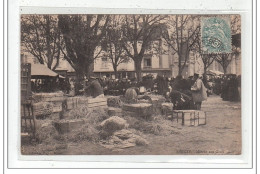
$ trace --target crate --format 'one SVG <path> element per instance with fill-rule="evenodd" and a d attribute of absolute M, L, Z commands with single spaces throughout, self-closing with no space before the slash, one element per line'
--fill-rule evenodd
<path fill-rule="evenodd" d="M 47 102 L 38 102 L 40 103 L 35 103 L 33 104 L 34 114 L 36 117 L 39 116 L 44 116 L 51 115 L 51 114 L 53 111 L 53 105 L 51 103 Z"/>
<path fill-rule="evenodd" d="M 144 103 L 146 103 L 147 101 L 152 104 L 153 110 L 153 114 L 158 115 L 162 113 L 162 103 L 165 103 L 166 99 L 161 95 L 146 95 L 138 97 L 140 101 L 141 100 L 148 100 Z"/>
<path fill-rule="evenodd" d="M 79 103 L 79 97 L 68 97 L 66 100 L 67 109 L 70 110 L 78 107 Z"/>
<path fill-rule="evenodd" d="M 44 101 L 48 102 L 52 104 L 53 108 L 52 112 L 55 113 L 61 112 L 62 110 L 62 104 L 65 99 L 65 97 L 61 96 L 57 96 L 59 97 L 46 98 L 42 101 Z"/>
<path fill-rule="evenodd" d="M 85 123 L 85 120 L 81 119 L 76 119 L 74 120 L 58 120 L 53 122 L 54 124 L 55 129 L 61 134 L 67 133 L 72 131 L 73 130 L 78 128 Z"/>
<path fill-rule="evenodd" d="M 64 98 L 64 93 L 62 92 L 54 92 L 50 93 L 34 93 L 33 96 L 32 96 L 35 102 L 44 102 L 44 101 L 48 102 L 55 101 L 63 100 L 65 97 Z"/>
<path fill-rule="evenodd" d="M 102 108 L 104 107 L 108 107 L 107 104 L 107 98 L 88 98 L 87 103 L 87 107 L 91 109 L 94 109 L 102 107 Z"/>
<path fill-rule="evenodd" d="M 53 106 L 53 110 L 52 111 L 53 113 L 57 113 L 62 111 L 62 102 L 61 102 L 55 101 L 57 102 L 52 102 Z"/>
<path fill-rule="evenodd" d="M 132 116 L 134 116 L 146 118 L 151 117 L 153 113 L 153 109 L 152 104 L 146 103 L 137 103 L 135 104 L 123 104 L 122 109 L 125 112 L 131 115 Z"/>
<path fill-rule="evenodd" d="M 174 119 L 174 117 L 177 121 L 177 123 L 181 123 L 184 126 L 195 126 L 206 125 L 206 112 L 197 110 L 174 110 L 172 114 L 172 119 Z"/>
<path fill-rule="evenodd" d="M 66 101 L 67 109 L 69 110 L 80 107 L 81 106 L 85 106 L 89 108 L 90 109 L 94 109 L 102 107 L 108 107 L 107 104 L 107 98 L 95 98 L 79 97 L 69 97 L 69 99 L 68 97 Z"/>

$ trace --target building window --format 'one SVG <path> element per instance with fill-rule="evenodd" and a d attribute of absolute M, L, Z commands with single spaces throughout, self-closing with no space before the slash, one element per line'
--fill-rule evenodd
<path fill-rule="evenodd" d="M 144 67 L 151 67 L 152 65 L 152 63 L 151 58 L 145 58 L 144 61 Z"/>

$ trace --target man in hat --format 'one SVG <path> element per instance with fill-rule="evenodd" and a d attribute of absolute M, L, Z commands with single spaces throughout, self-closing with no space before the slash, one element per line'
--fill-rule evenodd
<path fill-rule="evenodd" d="M 85 91 L 89 91 L 90 95 L 94 98 L 104 97 L 104 94 L 103 89 L 99 82 L 96 78 L 92 76 L 89 80 L 90 82 L 88 86 L 86 86 Z"/>
<path fill-rule="evenodd" d="M 206 88 L 203 83 L 201 77 L 202 79 L 202 75 L 200 78 L 199 74 L 195 73 L 194 76 L 194 81 L 195 81 L 191 88 L 193 101 L 195 106 L 196 111 L 201 109 L 202 100 L 203 101 L 207 99 L 207 95 Z"/>

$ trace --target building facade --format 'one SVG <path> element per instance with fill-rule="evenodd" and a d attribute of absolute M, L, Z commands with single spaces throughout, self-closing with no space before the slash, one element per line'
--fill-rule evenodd
<path fill-rule="evenodd" d="M 172 62 L 170 56 L 165 54 L 165 55 L 146 54 L 143 58 L 141 66 L 142 70 L 142 75 L 144 76 L 149 74 L 153 74 L 156 77 L 158 75 L 170 77 L 172 76 L 171 67 Z M 115 78 L 113 66 L 111 62 L 108 58 L 99 58 L 95 60 L 94 65 L 94 72 L 97 76 L 104 77 L 104 76 L 108 77 Z M 118 69 L 118 74 L 119 78 L 134 78 L 135 76 L 135 70 L 134 61 L 131 59 L 127 62 L 119 64 Z"/>
<path fill-rule="evenodd" d="M 151 74 L 155 77 L 158 75 L 167 77 L 169 78 L 178 76 L 178 69 L 179 71 L 178 63 L 179 59 L 177 54 L 175 54 L 171 51 L 165 51 L 168 53 L 162 54 L 145 54 L 142 61 L 142 74 L 143 76 Z M 204 66 L 202 61 L 199 56 L 199 54 L 191 51 L 189 54 L 189 58 L 182 72 L 182 76 L 187 79 L 189 76 L 193 76 L 195 72 L 201 74 L 204 72 Z M 102 77 L 115 78 L 113 67 L 110 59 L 105 57 L 97 58 L 94 62 L 93 70 L 94 75 L 98 77 Z M 118 78 L 126 78 L 130 79 L 136 77 L 135 72 L 134 62 L 131 58 L 128 62 L 121 63 L 118 67 Z M 54 71 L 63 76 L 65 75 L 73 79 L 75 75 L 75 71 L 67 61 L 63 59 L 61 54 L 60 62 L 58 66 Z M 227 74 L 234 74 L 241 75 L 241 54 L 236 54 L 232 59 L 227 69 Z M 21 48 L 21 63 L 25 63 L 38 64 L 39 62 L 36 57 L 35 57 L 28 52 Z M 209 70 L 224 72 L 220 64 L 216 60 L 208 67 L 208 71 Z"/>

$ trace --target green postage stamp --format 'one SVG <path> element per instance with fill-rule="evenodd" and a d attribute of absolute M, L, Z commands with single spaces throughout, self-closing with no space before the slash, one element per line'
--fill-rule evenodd
<path fill-rule="evenodd" d="M 219 54 L 226 53 L 231 53 L 232 49 L 231 42 L 231 31 L 230 22 L 229 18 L 215 17 L 210 17 L 206 18 L 202 18 L 201 23 L 201 28 L 202 44 L 202 48 L 203 52 Z"/>

